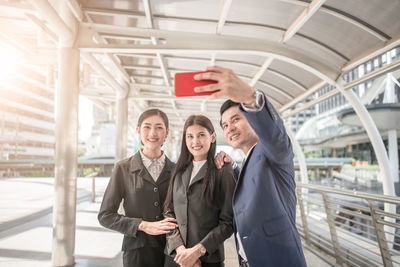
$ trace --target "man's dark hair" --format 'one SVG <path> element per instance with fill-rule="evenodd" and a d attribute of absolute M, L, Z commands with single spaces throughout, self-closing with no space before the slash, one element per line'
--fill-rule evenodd
<path fill-rule="evenodd" d="M 239 106 L 241 104 L 236 102 L 235 102 L 229 99 L 225 101 L 222 105 L 220 109 L 220 115 L 222 119 L 222 114 L 228 109 L 235 106 Z M 220 118 L 220 125 L 222 128 L 222 121 Z"/>

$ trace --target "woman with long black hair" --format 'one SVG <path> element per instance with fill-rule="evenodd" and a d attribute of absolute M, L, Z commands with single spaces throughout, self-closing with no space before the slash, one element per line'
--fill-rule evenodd
<path fill-rule="evenodd" d="M 214 128 L 211 122 L 207 117 L 200 115 L 192 115 L 185 121 L 180 155 L 172 175 L 164 209 L 166 218 L 176 218 L 179 227 L 167 234 L 166 257 L 165 267 L 172 267 L 180 266 L 189 267 L 196 266 L 211 267 L 220 267 L 224 265 L 224 251 L 223 242 L 233 234 L 233 221 L 232 200 L 235 184 L 235 180 L 231 164 L 225 164 L 222 169 L 217 169 L 214 160 L 216 149 L 216 136 Z"/>

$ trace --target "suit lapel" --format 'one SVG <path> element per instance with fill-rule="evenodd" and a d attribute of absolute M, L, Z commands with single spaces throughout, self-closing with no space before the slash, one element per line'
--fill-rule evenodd
<path fill-rule="evenodd" d="M 242 167 L 240 172 L 239 175 L 238 181 L 241 180 L 241 179 L 245 172 L 245 170 L 247 166 L 249 161 L 250 161 L 251 157 L 251 156 L 256 148 L 257 144 L 256 146 L 254 146 L 252 150 L 251 150 L 249 154 L 246 158 L 246 161 L 245 161 L 243 166 Z"/>
<path fill-rule="evenodd" d="M 165 181 L 169 181 L 171 177 L 171 172 L 173 167 L 173 163 L 166 157 L 165 159 L 165 163 L 163 168 L 157 180 L 156 184 L 160 184 L 164 182 Z"/>
<path fill-rule="evenodd" d="M 184 187 L 186 190 L 187 191 L 189 185 L 191 174 L 193 168 L 193 164 L 191 163 L 182 174 L 182 183 Z"/>
<path fill-rule="evenodd" d="M 137 152 L 133 157 L 131 161 L 131 167 L 130 165 L 131 172 L 139 171 L 139 176 L 143 178 L 145 180 L 155 185 L 155 181 L 154 180 L 149 173 L 143 163 L 141 157 L 140 152 Z"/>
<path fill-rule="evenodd" d="M 253 153 L 256 148 L 257 150 L 257 145 L 253 147 L 253 148 L 250 152 L 248 156 L 247 156 L 245 161 L 241 169 L 237 180 L 235 189 L 234 191 L 232 203 L 235 203 L 236 196 L 242 183 L 243 177 L 249 161 L 251 160 L 251 156 Z"/>
<path fill-rule="evenodd" d="M 133 172 L 141 170 L 144 166 L 141 159 L 140 152 L 138 152 L 133 156 L 132 157 L 130 161 L 130 172 Z"/>
<path fill-rule="evenodd" d="M 144 178 L 143 179 L 153 184 L 154 185 L 156 185 L 156 183 L 150 174 L 145 166 L 143 164 L 143 167 L 139 174 L 139 175 Z"/>
<path fill-rule="evenodd" d="M 205 162 L 203 166 L 202 166 L 198 172 L 192 180 L 189 185 L 189 187 L 193 184 L 202 179 L 203 179 L 206 174 L 207 170 L 207 162 Z"/>

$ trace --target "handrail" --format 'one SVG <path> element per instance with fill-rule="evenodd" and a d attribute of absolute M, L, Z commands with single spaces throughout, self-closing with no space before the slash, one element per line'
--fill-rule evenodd
<path fill-rule="evenodd" d="M 332 265 L 365 266 L 382 266 L 389 267 L 400 265 L 400 224 L 395 221 L 400 219 L 399 214 L 385 211 L 384 205 L 400 205 L 400 198 L 396 197 L 374 194 L 315 185 L 298 183 L 296 192 L 298 199 L 298 210 L 301 220 L 297 220 L 298 229 L 308 248 L 320 256 L 322 251 L 326 254 L 333 256 L 336 261 L 327 262 Z"/>
<path fill-rule="evenodd" d="M 400 197 L 396 197 L 385 195 L 381 195 L 362 192 L 356 191 L 347 190 L 331 188 L 331 187 L 322 186 L 309 184 L 297 183 L 297 191 L 301 188 L 313 189 L 321 192 L 330 193 L 335 193 L 340 195 L 344 195 L 354 197 L 362 198 L 368 200 L 370 200 L 386 202 L 393 204 L 400 204 Z"/>

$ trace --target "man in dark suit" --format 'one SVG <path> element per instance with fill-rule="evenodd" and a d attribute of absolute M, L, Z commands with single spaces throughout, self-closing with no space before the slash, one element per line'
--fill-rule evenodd
<path fill-rule="evenodd" d="M 221 106 L 221 125 L 223 129 L 225 138 L 232 147 L 241 149 L 246 156 L 241 170 L 236 169 L 238 178 L 233 200 L 235 237 L 241 266 L 260 267 L 277 266 L 281 267 L 288 266 L 299 267 L 306 266 L 299 235 L 295 224 L 296 212 L 296 201 L 294 176 L 293 155 L 290 141 L 287 135 L 282 121 L 273 107 L 262 92 L 255 90 L 239 78 L 231 70 L 216 66 L 207 68 L 208 72 L 196 75 L 195 80 L 214 80 L 218 83 L 196 88 L 195 92 L 219 91 L 209 96 L 209 99 L 225 97 L 229 99 Z M 231 161 L 228 156 L 225 161 Z"/>

